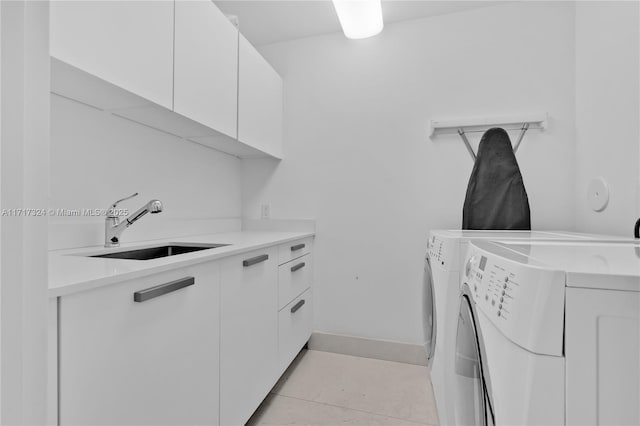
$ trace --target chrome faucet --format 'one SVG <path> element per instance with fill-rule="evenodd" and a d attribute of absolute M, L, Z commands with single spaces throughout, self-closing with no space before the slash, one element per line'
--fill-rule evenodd
<path fill-rule="evenodd" d="M 122 220 L 122 222 L 115 209 L 120 202 L 136 197 L 138 193 L 131 194 L 132 195 L 119 200 L 110 205 L 110 206 L 107 210 L 105 222 L 105 247 L 117 247 L 120 245 L 119 241 L 121 233 L 147 213 L 151 213 L 153 214 L 162 212 L 163 208 L 162 203 L 158 200 L 151 200 L 137 211 Z"/>

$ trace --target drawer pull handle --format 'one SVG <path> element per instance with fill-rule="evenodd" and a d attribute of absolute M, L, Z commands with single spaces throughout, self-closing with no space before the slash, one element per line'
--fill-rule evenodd
<path fill-rule="evenodd" d="M 187 277 L 181 279 L 134 292 L 134 302 L 143 302 L 178 290 L 195 284 L 195 280 L 194 277 Z"/>
<path fill-rule="evenodd" d="M 299 310 L 305 303 L 305 301 L 306 300 L 302 299 L 293 306 L 290 310 L 290 311 L 292 314 Z"/>
<path fill-rule="evenodd" d="M 306 266 L 305 262 L 302 262 L 290 268 L 291 272 L 294 272 Z"/>
<path fill-rule="evenodd" d="M 306 247 L 306 244 L 302 243 L 300 244 L 296 244 L 298 245 L 291 246 L 291 250 L 292 252 L 295 251 L 302 249 Z"/>
<path fill-rule="evenodd" d="M 248 267 L 265 261 L 269 259 L 269 257 L 267 254 L 263 254 L 243 261 L 243 265 L 244 267 Z"/>

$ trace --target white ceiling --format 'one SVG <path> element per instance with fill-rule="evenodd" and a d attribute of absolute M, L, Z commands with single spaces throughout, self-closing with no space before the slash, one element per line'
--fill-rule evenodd
<path fill-rule="evenodd" d="M 341 31 L 337 16 L 330 0 L 213 0 L 224 13 L 238 16 L 242 33 L 253 45 L 263 45 L 276 42 Z M 398 0 L 383 0 L 383 15 L 385 24 L 430 16 L 446 14 L 472 8 L 480 7 L 495 3 L 486 1 L 468 1 Z"/>

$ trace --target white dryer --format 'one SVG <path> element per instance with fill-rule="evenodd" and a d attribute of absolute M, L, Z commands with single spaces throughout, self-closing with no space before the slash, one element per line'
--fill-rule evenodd
<path fill-rule="evenodd" d="M 487 424 L 508 425 L 558 424 L 581 425 L 612 424 L 640 424 L 640 242 L 632 241 L 612 243 L 602 242 L 532 242 L 474 242 L 469 246 L 463 278 L 454 358 L 455 372 L 455 420 L 457 424 L 483 425 Z"/>
<path fill-rule="evenodd" d="M 459 293 L 461 270 L 469 241 L 486 240 L 545 241 L 556 240 L 560 241 L 605 239 L 614 237 L 558 231 L 510 231 L 434 230 L 430 232 L 425 263 L 423 290 L 423 324 L 425 348 L 431 372 L 431 377 L 441 425 L 455 425 L 452 387 L 453 367 L 450 361 L 453 357 L 459 304 Z"/>

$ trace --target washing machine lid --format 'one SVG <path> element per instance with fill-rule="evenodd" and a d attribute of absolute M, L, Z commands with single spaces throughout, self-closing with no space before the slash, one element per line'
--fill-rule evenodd
<path fill-rule="evenodd" d="M 629 238 L 594 234 L 585 234 L 566 231 L 521 231 L 499 230 L 456 230 L 436 229 L 430 231 L 428 242 L 428 254 L 432 262 L 432 266 L 436 268 L 443 268 L 450 271 L 456 271 L 460 269 L 461 257 L 465 255 L 466 245 L 472 241 L 520 241 L 524 242 L 535 241 L 601 241 L 629 241 Z"/>
<path fill-rule="evenodd" d="M 442 238 L 455 239 L 466 241 L 477 239 L 485 239 L 489 240 L 502 239 L 537 240 L 552 240 L 595 239 L 595 236 L 589 236 L 571 232 L 555 231 L 524 231 L 502 230 L 450 230 L 438 229 L 431 231 L 431 235 Z"/>
<path fill-rule="evenodd" d="M 524 231 L 502 230 L 468 230 L 446 229 L 436 229 L 430 231 L 430 235 L 445 238 L 468 240 L 474 239 L 503 240 L 519 239 L 522 240 L 590 240 L 615 241 L 627 241 L 632 240 L 631 238 L 612 235 L 601 234 L 581 233 L 569 231 L 556 230 L 542 231 Z"/>
<path fill-rule="evenodd" d="M 578 233 L 559 231 L 524 231 L 502 230 L 454 230 L 436 229 L 430 231 L 428 243 L 428 254 L 432 261 L 432 266 L 453 271 L 459 270 L 461 258 L 465 254 L 466 246 L 470 241 L 483 240 L 509 240 L 530 241 L 534 240 L 549 241 L 559 240 L 566 241 L 589 239 L 596 239 L 595 235 L 578 234 Z"/>
<path fill-rule="evenodd" d="M 600 241 L 594 242 L 559 242 L 511 242 L 504 240 L 495 244 L 525 256 L 529 259 L 527 262 L 542 263 L 566 272 L 566 285 L 570 287 L 577 287 L 640 292 L 640 241 L 632 240 L 613 242 Z"/>

